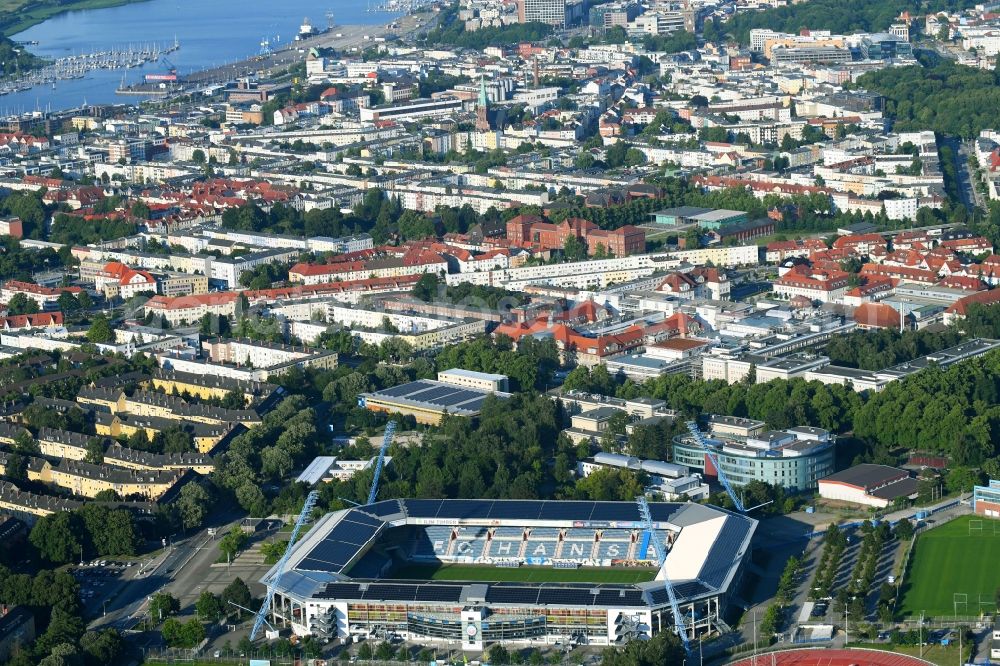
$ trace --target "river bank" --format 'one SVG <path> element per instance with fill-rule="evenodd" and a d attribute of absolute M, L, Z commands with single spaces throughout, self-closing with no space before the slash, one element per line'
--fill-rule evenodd
<path fill-rule="evenodd" d="M 109 8 L 146 1 L 147 0 L 74 0 L 61 4 L 50 4 L 51 0 L 0 0 L 0 34 L 9 37 L 57 16 L 73 11 Z"/>

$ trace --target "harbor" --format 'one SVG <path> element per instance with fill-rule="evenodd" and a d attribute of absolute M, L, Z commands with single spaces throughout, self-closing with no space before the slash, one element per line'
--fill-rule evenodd
<path fill-rule="evenodd" d="M 0 80 L 0 95 L 6 95 L 29 90 L 38 86 L 56 86 L 58 82 L 84 78 L 88 73 L 100 70 L 127 70 L 160 61 L 180 48 L 180 42 L 175 38 L 172 43 L 117 47 L 105 50 L 71 55 L 59 58 L 39 69 L 13 77 Z"/>
<path fill-rule="evenodd" d="M 10 37 L 52 64 L 78 54 L 117 51 L 123 42 L 139 45 L 160 45 L 160 58 L 129 67 L 91 69 L 80 77 L 81 69 L 66 74 L 80 78 L 57 79 L 38 74 L 9 80 L 10 90 L 0 97 L 0 114 L 7 115 L 47 109 L 77 108 L 83 105 L 120 103 L 126 99 L 116 93 L 120 89 L 136 87 L 157 94 L 176 85 L 166 80 L 147 86 L 146 75 L 169 74 L 175 68 L 180 81 L 193 81 L 203 87 L 274 66 L 282 67 L 302 57 L 298 50 L 327 39 L 335 43 L 364 43 L 363 35 L 382 34 L 385 26 L 399 20 L 400 13 L 368 11 L 364 2 L 343 4 L 336 0 L 299 0 L 292 15 L 287 6 L 270 3 L 247 3 L 240 0 L 150 0 L 146 2 L 62 14 Z M 310 16 L 323 33 L 303 42 L 293 41 L 304 16 Z M 175 34 L 181 47 L 163 59 L 163 50 L 171 45 Z M 325 17 L 335 11 L 336 29 L 332 37 L 326 29 L 332 21 Z M 273 54 L 261 56 L 261 41 L 266 38 Z M 275 35 L 284 39 L 275 46 Z"/>

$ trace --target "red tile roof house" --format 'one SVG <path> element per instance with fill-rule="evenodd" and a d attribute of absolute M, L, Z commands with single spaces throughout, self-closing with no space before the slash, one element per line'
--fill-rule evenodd
<path fill-rule="evenodd" d="M 946 309 L 943 316 L 943 320 L 945 324 L 950 324 L 964 319 L 968 313 L 969 306 L 976 304 L 986 306 L 1000 303 L 1000 289 L 985 291 L 978 292 L 962 298 L 954 303 Z"/>

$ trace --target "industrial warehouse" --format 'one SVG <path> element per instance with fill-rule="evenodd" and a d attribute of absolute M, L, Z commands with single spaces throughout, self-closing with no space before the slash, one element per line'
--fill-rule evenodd
<path fill-rule="evenodd" d="M 736 587 L 757 521 L 719 508 L 691 503 L 652 503 L 518 500 L 436 500 L 406 499 L 387 501 L 327 514 L 294 547 L 282 574 L 278 565 L 261 580 L 269 584 L 278 575 L 271 612 L 274 626 L 290 627 L 295 634 L 332 638 L 364 637 L 446 643 L 477 652 L 495 642 L 531 645 L 616 645 L 674 628 L 673 609 L 684 615 L 683 627 L 690 636 L 719 628 L 730 591 Z"/>

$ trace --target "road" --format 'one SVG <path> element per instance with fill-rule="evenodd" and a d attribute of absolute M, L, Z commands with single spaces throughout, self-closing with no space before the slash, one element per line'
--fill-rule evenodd
<path fill-rule="evenodd" d="M 957 186 L 962 202 L 970 209 L 980 206 L 979 195 L 975 187 L 975 183 L 969 162 L 970 155 L 968 146 L 955 137 L 947 137 L 943 142 L 953 149 L 957 179 Z"/>
<path fill-rule="evenodd" d="M 960 171 L 965 174 L 959 178 L 968 183 L 968 192 L 965 196 L 968 205 L 970 201 L 976 207 L 982 209 L 987 209 L 987 205 L 980 190 L 976 186 L 978 179 L 970 162 L 975 153 L 973 144 L 970 140 L 969 142 L 960 142 L 957 153 L 958 159 L 961 163 L 959 166 Z"/>

